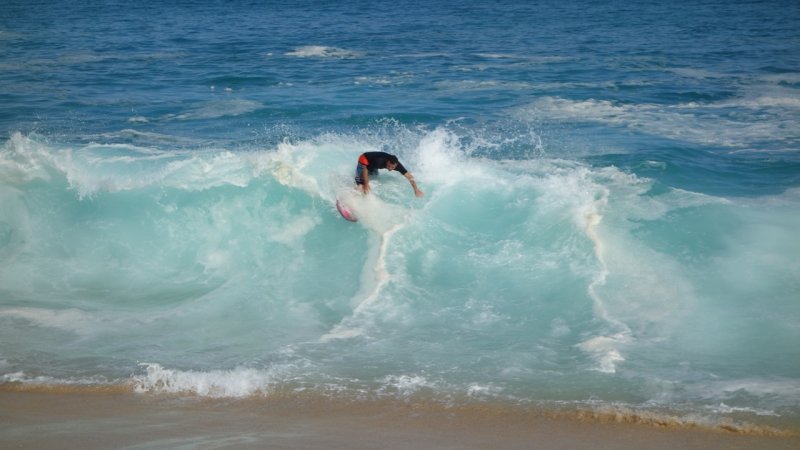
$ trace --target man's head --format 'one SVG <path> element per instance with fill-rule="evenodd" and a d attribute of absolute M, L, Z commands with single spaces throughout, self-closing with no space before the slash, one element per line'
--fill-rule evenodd
<path fill-rule="evenodd" d="M 397 157 L 393 155 L 389 155 L 388 159 L 387 157 L 386 168 L 387 170 L 392 171 L 397 167 L 398 163 L 398 159 Z"/>

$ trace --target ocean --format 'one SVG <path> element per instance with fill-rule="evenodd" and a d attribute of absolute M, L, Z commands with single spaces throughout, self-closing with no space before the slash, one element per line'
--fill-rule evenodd
<path fill-rule="evenodd" d="M 0 22 L 0 390 L 128 390 L 139 395 L 262 400 L 308 395 L 355 403 L 383 399 L 443 406 L 583 411 L 738 430 L 800 429 L 800 4 L 795 1 L 474 1 L 209 1 L 175 2 L 100 0 L 73 2 L 4 0 Z M 401 174 L 381 171 L 367 197 L 353 192 L 353 173 L 360 153 L 383 150 L 397 155 L 426 195 L 417 198 Z M 361 220 L 349 223 L 336 213 L 336 198 L 347 197 Z"/>

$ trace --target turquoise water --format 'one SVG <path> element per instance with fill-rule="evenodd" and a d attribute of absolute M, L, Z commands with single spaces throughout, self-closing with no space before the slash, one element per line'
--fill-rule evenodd
<path fill-rule="evenodd" d="M 166 7 L 155 2 L 89 2 L 84 6 L 11 1 L 0 13 L 0 377 L 3 384 L 89 386 L 128 385 L 138 392 L 167 392 L 217 397 L 244 397 L 290 391 L 359 398 L 422 399 L 450 404 L 487 402 L 550 407 L 572 406 L 655 413 L 704 424 L 730 420 L 800 425 L 800 127 L 800 8 L 793 2 L 687 2 L 678 4 L 607 2 L 367 2 L 339 3 L 203 2 Z M 383 148 L 397 154 L 427 194 L 419 200 L 398 173 L 381 173 L 368 197 L 353 195 L 351 178 L 358 153 Z M 348 198 L 361 221 L 346 223 L 334 209 L 337 196 Z"/>

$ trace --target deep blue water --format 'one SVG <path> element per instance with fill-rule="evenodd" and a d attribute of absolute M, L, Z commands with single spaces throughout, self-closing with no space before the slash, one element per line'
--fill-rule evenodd
<path fill-rule="evenodd" d="M 551 407 L 568 405 L 662 415 L 701 423 L 727 421 L 798 426 L 800 418 L 800 125 L 800 4 L 791 1 L 673 2 L 572 1 L 216 2 L 27 2 L 8 0 L 0 10 L 0 378 L 3 383 L 132 385 L 135 390 L 236 397 L 299 389 L 346 396 L 420 397 L 437 402 L 495 402 Z M 351 192 L 351 175 L 360 152 L 383 149 L 397 154 L 426 194 L 417 200 L 402 176 L 382 173 L 368 198 Z M 340 219 L 334 206 L 337 197 L 348 200 L 361 219 L 356 225 Z"/>

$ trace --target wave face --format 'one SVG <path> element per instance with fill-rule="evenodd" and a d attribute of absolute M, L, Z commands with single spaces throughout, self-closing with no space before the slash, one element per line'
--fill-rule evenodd
<path fill-rule="evenodd" d="M 61 382 L 77 379 L 134 384 L 138 390 L 236 397 L 293 388 L 411 395 L 420 391 L 443 397 L 463 395 L 518 401 L 582 401 L 602 386 L 607 400 L 657 407 L 738 408 L 764 415 L 796 414 L 800 392 L 794 384 L 799 245 L 794 236 L 800 221 L 800 192 L 793 190 L 766 200 L 726 199 L 672 188 L 616 169 L 560 160 L 499 161 L 467 157 L 456 145 L 459 137 L 444 128 L 418 134 L 416 143 L 400 153 L 427 187 L 426 201 L 416 201 L 402 176 L 386 173 L 373 182 L 378 195 L 353 200 L 361 220 L 356 226 L 341 219 L 334 206 L 336 196 L 350 192 L 351 148 L 364 145 L 358 137 L 341 135 L 245 152 L 184 152 L 115 145 L 57 148 L 32 136 L 13 135 L 3 151 L 1 259 L 3 368 L 6 381 Z"/>
<path fill-rule="evenodd" d="M 189 11 L 183 6 L 121 5 L 111 8 L 46 5 L 35 15 L 21 2 L 11 0 L 0 19 L 0 387 L 119 387 L 140 392 L 239 398 L 303 392 L 335 397 L 434 401 L 446 405 L 484 403 L 530 407 L 581 407 L 669 416 L 693 423 L 735 420 L 800 427 L 800 161 L 797 9 L 752 3 L 686 2 L 685 7 L 596 2 L 589 5 L 519 2 L 446 4 L 403 0 L 379 9 L 359 5 L 284 5 L 200 2 Z M 379 150 L 395 152 L 426 194 L 416 199 L 403 176 L 386 172 L 374 180 L 374 194 L 364 197 L 353 192 L 352 175 L 358 153 Z M 343 221 L 334 205 L 345 197 L 360 221 Z"/>

